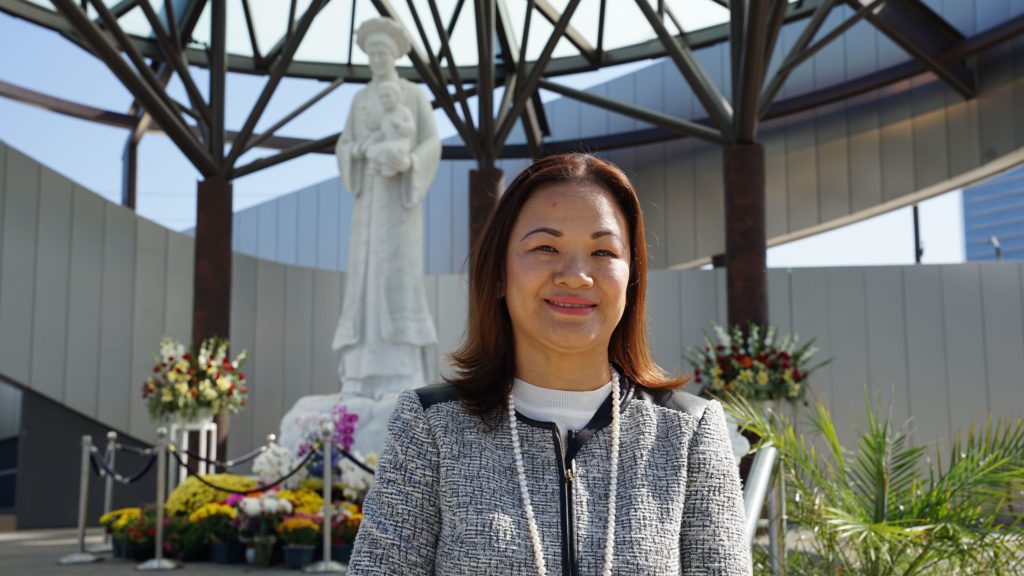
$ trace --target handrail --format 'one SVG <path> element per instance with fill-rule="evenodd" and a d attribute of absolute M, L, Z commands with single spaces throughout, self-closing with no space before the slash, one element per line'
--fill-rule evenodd
<path fill-rule="evenodd" d="M 745 528 L 745 533 L 748 543 L 752 543 L 756 532 L 759 519 L 772 484 L 773 471 L 778 457 L 778 450 L 770 444 L 765 444 L 757 452 L 752 463 L 746 484 L 743 491 L 743 505 L 746 523 Z"/>

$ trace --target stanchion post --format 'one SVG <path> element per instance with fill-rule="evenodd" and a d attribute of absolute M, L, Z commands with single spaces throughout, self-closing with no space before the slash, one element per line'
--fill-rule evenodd
<path fill-rule="evenodd" d="M 303 570 L 307 573 L 344 573 L 345 569 L 341 564 L 331 559 L 332 490 L 333 486 L 333 435 L 334 431 L 331 423 L 325 423 L 321 431 L 323 456 L 323 500 L 324 504 L 323 513 L 323 560 L 308 566 Z"/>
<path fill-rule="evenodd" d="M 156 528 L 155 558 L 138 565 L 136 569 L 141 571 L 172 570 L 180 567 L 179 563 L 173 560 L 163 558 L 163 539 L 164 529 L 163 525 L 164 515 L 164 504 L 166 497 L 167 467 L 168 452 L 167 429 L 162 426 L 157 429 L 157 481 L 155 530 Z"/>
<path fill-rule="evenodd" d="M 116 443 L 118 435 L 116 431 L 108 431 L 106 449 L 104 453 L 104 460 L 110 469 L 115 469 L 116 457 Z M 103 515 L 105 515 L 112 511 L 112 499 L 113 495 L 114 479 L 112 475 L 106 473 L 105 478 Z M 104 531 L 104 538 L 103 543 L 89 549 L 90 552 L 97 553 L 108 553 L 112 551 L 111 533 Z"/>
<path fill-rule="evenodd" d="M 57 563 L 63 565 L 99 562 L 101 559 L 85 550 L 85 536 L 89 490 L 89 460 L 93 451 L 92 437 L 84 434 L 81 439 L 81 461 L 79 491 L 78 528 L 78 551 L 60 559 Z"/>
<path fill-rule="evenodd" d="M 786 573 L 785 548 L 785 526 L 784 517 L 785 511 L 784 471 L 780 458 L 776 460 L 773 472 L 773 480 L 768 502 L 769 536 L 769 549 L 771 564 L 771 573 L 776 576 L 781 576 Z"/>

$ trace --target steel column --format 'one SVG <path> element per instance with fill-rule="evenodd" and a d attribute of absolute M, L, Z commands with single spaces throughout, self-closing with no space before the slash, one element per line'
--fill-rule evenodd
<path fill-rule="evenodd" d="M 766 239 L 765 208 L 765 169 L 763 145 L 755 142 L 730 144 L 723 148 L 724 160 L 727 285 L 728 321 L 730 326 L 738 324 L 744 326 L 751 322 L 766 326 L 768 319 L 767 306 Z"/>

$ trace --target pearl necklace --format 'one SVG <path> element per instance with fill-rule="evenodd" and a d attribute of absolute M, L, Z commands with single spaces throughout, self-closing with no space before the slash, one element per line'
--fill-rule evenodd
<path fill-rule="evenodd" d="M 606 542 L 604 550 L 604 559 L 603 576 L 611 576 L 614 550 L 615 507 L 617 487 L 617 476 L 619 449 L 619 413 L 620 397 L 618 372 L 611 368 L 612 384 L 611 451 L 609 493 L 607 519 Z M 518 433 L 514 396 L 510 391 L 508 401 L 509 421 L 516 467 L 524 509 L 533 546 L 535 563 L 539 576 L 547 576 L 546 565 L 543 555 L 539 530 L 537 526 L 527 485 Z"/>

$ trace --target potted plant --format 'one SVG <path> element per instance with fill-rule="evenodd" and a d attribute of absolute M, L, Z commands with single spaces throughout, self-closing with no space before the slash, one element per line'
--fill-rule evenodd
<path fill-rule="evenodd" d="M 244 562 L 244 550 L 240 542 L 237 524 L 238 513 L 235 507 L 219 503 L 211 503 L 203 506 L 189 516 L 189 522 L 202 527 L 213 561 L 219 564 L 234 564 Z"/>
<path fill-rule="evenodd" d="M 114 536 L 115 540 L 120 540 L 120 545 L 124 559 L 142 562 L 155 556 L 155 519 L 151 510 L 145 510 L 136 515 L 129 516 L 121 529 L 115 531 Z"/>
<path fill-rule="evenodd" d="M 949 574 L 1020 574 L 1024 533 L 1024 515 L 1011 511 L 1007 494 L 1024 490 L 1024 419 L 990 415 L 987 421 L 973 424 L 966 433 L 956 431 L 945 455 L 925 437 L 910 443 L 911 423 L 894 423 L 891 407 L 873 400 L 866 391 L 864 415 L 866 423 L 844 446 L 830 410 L 820 401 L 799 428 L 787 414 L 768 419 L 747 400 L 739 398 L 725 405 L 743 426 L 756 430 L 765 445 L 769 443 L 780 453 L 787 494 L 793 495 L 786 503 L 789 519 L 814 537 L 794 539 L 795 546 L 788 553 L 803 574 L 831 574 L 939 576 Z"/>
<path fill-rule="evenodd" d="M 277 533 L 284 545 L 284 556 L 285 564 L 291 569 L 300 569 L 313 562 L 318 537 L 320 533 L 320 524 L 314 519 L 308 516 L 292 516 L 284 519 L 277 527 Z"/>
<path fill-rule="evenodd" d="M 332 516 L 332 527 L 331 538 L 332 542 L 331 553 L 332 559 L 343 563 L 348 563 L 352 553 L 354 542 L 363 516 L 361 505 L 349 502 L 337 502 L 335 506 L 335 510 Z"/>
<path fill-rule="evenodd" d="M 757 405 L 761 411 L 770 417 L 772 413 L 780 413 L 780 403 L 801 401 L 807 393 L 809 375 L 829 361 L 811 365 L 811 361 L 817 350 L 813 345 L 813 339 L 799 346 L 798 335 L 779 335 L 773 326 L 766 329 L 752 323 L 744 330 L 738 325 L 728 330 L 712 322 L 713 337 L 705 332 L 703 349 L 687 348 L 683 355 L 694 367 L 694 382 L 702 387 L 699 394 L 727 402 L 732 398 L 743 398 Z M 730 432 L 737 450 L 741 479 L 747 480 L 753 457 L 747 454 L 749 446 L 758 443 L 759 437 L 748 428 L 737 432 L 733 422 Z"/>
<path fill-rule="evenodd" d="M 185 562 L 203 559 L 208 556 L 208 550 L 205 530 L 203 525 L 190 522 L 189 518 L 184 516 L 170 516 L 164 518 L 164 537 L 163 544 L 165 556 Z"/>
<path fill-rule="evenodd" d="M 238 504 L 238 509 L 243 517 L 243 533 L 248 538 L 250 543 L 246 553 L 246 559 L 255 565 L 264 566 L 270 566 L 274 560 L 274 552 L 277 539 L 275 532 L 278 523 L 281 517 L 293 513 L 291 502 L 277 497 L 275 492 L 267 492 L 255 497 L 243 498 Z"/>
<path fill-rule="evenodd" d="M 156 355 L 152 376 L 142 384 L 142 394 L 152 418 L 159 421 L 177 420 L 181 422 L 190 422 L 206 420 L 221 412 L 237 413 L 245 405 L 247 396 L 246 375 L 238 370 L 247 357 L 244 351 L 233 360 L 228 359 L 228 341 L 222 338 L 210 338 L 187 350 L 184 344 L 165 337 L 160 341 L 160 353 Z"/>
<path fill-rule="evenodd" d="M 123 532 L 128 522 L 142 513 L 141 509 L 137 507 L 130 507 L 113 510 L 101 516 L 99 521 L 111 538 L 112 550 L 113 557 L 118 558 L 124 557 L 122 545 L 125 539 Z"/>

